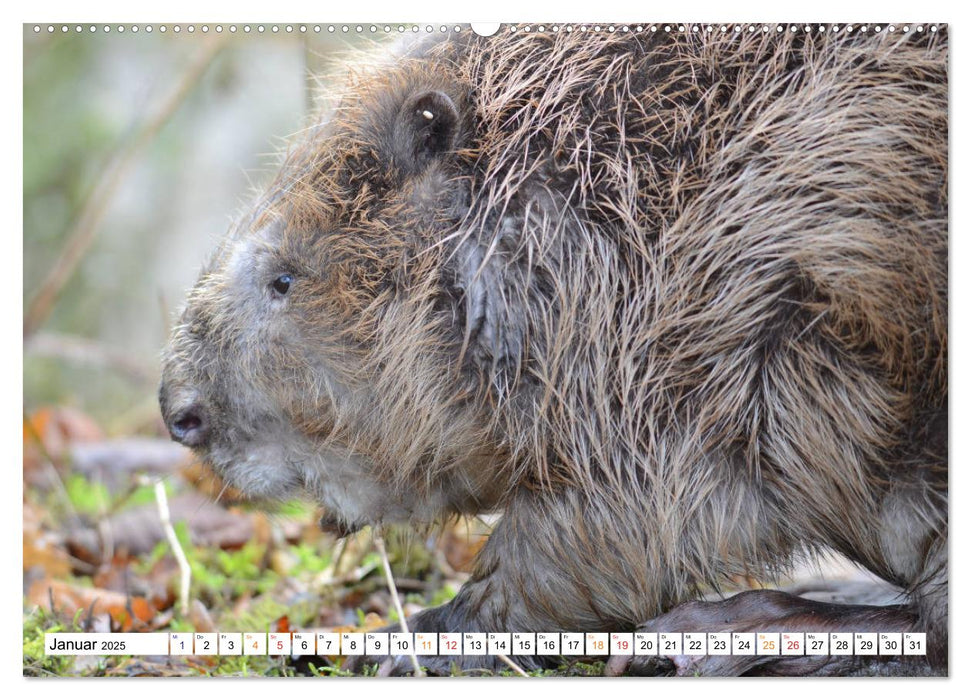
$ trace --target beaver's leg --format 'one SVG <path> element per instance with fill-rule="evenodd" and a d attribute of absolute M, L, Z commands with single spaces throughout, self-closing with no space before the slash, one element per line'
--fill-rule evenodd
<path fill-rule="evenodd" d="M 489 598 L 495 592 L 489 583 L 472 581 L 464 585 L 457 596 L 450 603 L 422 611 L 408 618 L 409 632 L 474 632 L 511 631 L 505 626 L 484 626 L 479 623 L 472 608 L 496 603 Z M 492 675 L 510 668 L 498 656 L 474 655 L 467 649 L 463 655 L 451 656 L 433 656 L 417 655 L 417 662 L 428 675 Z M 344 669 L 363 674 L 367 667 L 376 667 L 376 676 L 396 676 L 414 673 L 414 662 L 410 656 L 402 655 L 364 656 L 348 657 Z M 515 656 L 508 652 L 506 656 L 523 669 L 532 670 L 556 663 L 557 658 L 540 656 Z M 381 629 L 382 632 L 400 632 L 400 625 L 396 624 Z"/>
<path fill-rule="evenodd" d="M 629 509 L 600 508 L 575 489 L 542 494 L 525 490 L 516 494 L 479 555 L 473 575 L 450 603 L 417 614 L 408 619 L 410 631 L 441 632 L 499 632 L 618 631 L 622 626 L 632 630 L 637 620 L 646 619 L 664 607 L 652 597 L 661 586 L 655 585 L 655 573 L 666 569 L 655 564 L 657 556 L 644 557 L 648 541 L 637 513 Z M 466 671 L 483 668 L 494 671 L 507 668 L 496 656 L 420 656 L 419 662 L 434 673 L 448 674 L 455 666 Z M 408 657 L 355 658 L 348 661 L 355 670 L 366 664 L 378 664 L 381 673 L 410 673 L 413 665 Z M 534 656 L 512 657 L 515 662 L 527 669 L 563 663 L 558 657 Z"/>
<path fill-rule="evenodd" d="M 516 536 L 512 522 L 516 516 L 506 516 L 499 522 L 480 554 L 473 576 L 449 603 L 422 611 L 408 618 L 409 632 L 509 632 L 553 629 L 550 625 L 529 614 L 524 607 L 524 599 L 547 595 L 562 600 L 565 592 L 542 589 L 553 581 L 544 579 L 542 573 L 547 567 L 541 556 L 530 557 L 528 543 L 524 541 L 517 545 L 512 541 Z M 508 667 L 496 656 L 472 656 L 467 651 L 461 656 L 418 656 L 418 663 L 432 675 L 473 674 L 481 670 L 492 674 Z M 376 665 L 378 675 L 402 675 L 414 672 L 414 663 L 410 656 L 349 656 L 344 668 L 361 673 L 367 666 Z M 536 669 L 555 660 L 549 657 L 533 656 L 515 657 L 508 653 L 515 663 L 526 669 Z M 380 631 L 399 632 L 401 627 L 396 624 Z"/>

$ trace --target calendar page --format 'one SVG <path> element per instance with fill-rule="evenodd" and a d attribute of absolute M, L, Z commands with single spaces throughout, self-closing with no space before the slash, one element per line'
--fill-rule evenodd
<path fill-rule="evenodd" d="M 533 677 L 948 676 L 948 488 L 949 26 L 914 6 L 907 22 L 649 22 L 647 7 L 605 22 L 591 4 L 587 21 L 537 22 L 30 22 L 23 24 L 23 671 L 26 677 L 489 677 Z M 388 18 L 425 19 L 402 5 Z"/>

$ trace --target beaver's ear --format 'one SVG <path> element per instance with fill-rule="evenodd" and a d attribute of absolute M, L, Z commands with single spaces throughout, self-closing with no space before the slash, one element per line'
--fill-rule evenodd
<path fill-rule="evenodd" d="M 454 148 L 458 130 L 460 117 L 457 107 L 451 98 L 443 92 L 436 90 L 418 91 L 407 99 L 403 105 L 395 121 L 393 144 L 396 162 L 399 168 L 411 175 L 421 171 L 436 157 Z"/>

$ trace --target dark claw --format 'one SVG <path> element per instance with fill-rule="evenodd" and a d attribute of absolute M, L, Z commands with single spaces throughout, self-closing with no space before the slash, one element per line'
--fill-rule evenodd
<path fill-rule="evenodd" d="M 321 531 L 336 536 L 334 537 L 343 538 L 358 532 L 363 526 L 363 524 L 347 523 L 339 517 L 332 515 L 328 513 L 324 513 L 321 517 L 318 522 Z"/>

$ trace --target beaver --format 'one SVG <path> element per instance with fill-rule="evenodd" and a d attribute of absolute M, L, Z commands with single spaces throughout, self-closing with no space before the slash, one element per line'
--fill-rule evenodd
<path fill-rule="evenodd" d="M 351 76 L 343 93 L 291 146 L 274 181 L 225 237 L 193 288 L 165 355 L 159 404 L 173 438 L 193 448 L 233 487 L 266 502 L 305 492 L 325 509 L 322 526 L 340 535 L 386 522 L 430 523 L 492 510 L 503 514 L 454 600 L 411 617 L 411 631 L 926 631 L 928 660 L 938 671 L 947 665 L 947 259 L 948 121 L 946 28 L 866 32 L 860 27 L 771 26 L 692 31 L 523 31 L 486 38 L 467 32 L 398 44 Z M 837 606 L 761 589 L 717 602 L 695 602 L 700 594 L 747 575 L 770 580 L 797 559 L 832 549 L 908 592 L 907 602 L 887 607 Z M 843 673 L 864 657 L 710 657 L 692 660 L 690 673 Z M 480 657 L 421 658 L 433 671 L 492 663 Z M 639 659 L 610 665 L 634 673 L 647 669 Z M 408 662 L 390 657 L 391 671 L 408 671 Z"/>

